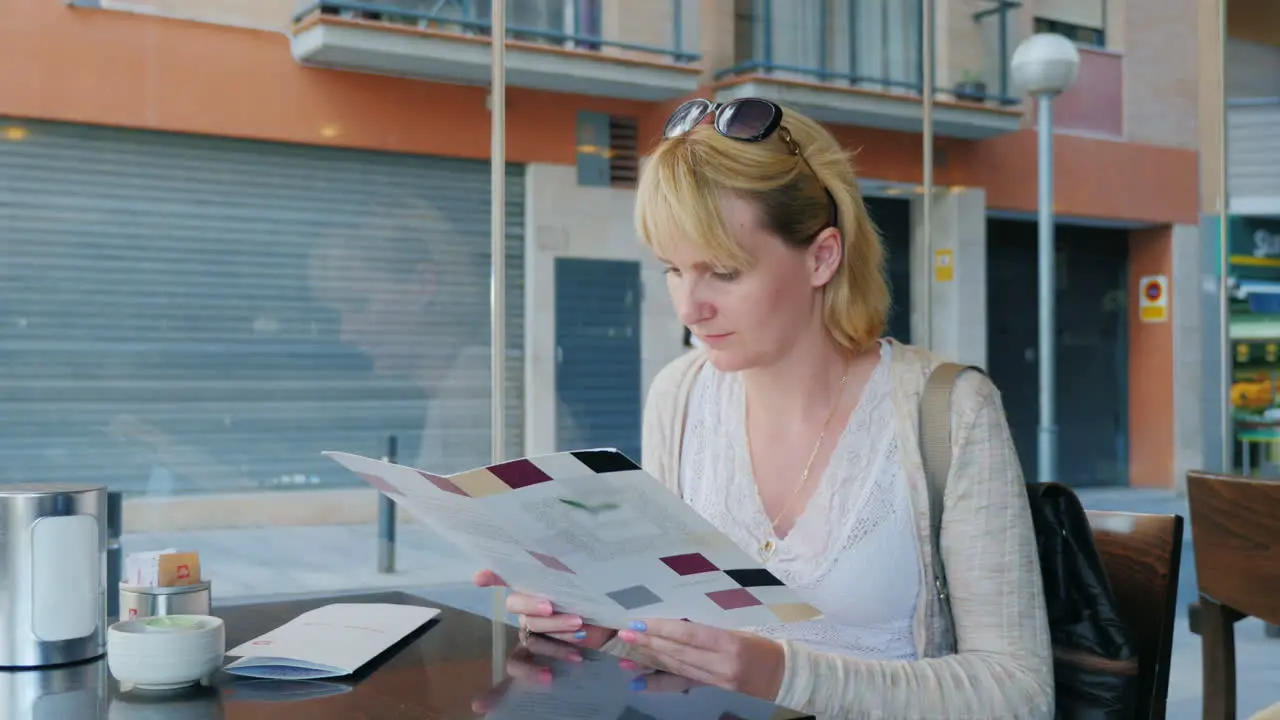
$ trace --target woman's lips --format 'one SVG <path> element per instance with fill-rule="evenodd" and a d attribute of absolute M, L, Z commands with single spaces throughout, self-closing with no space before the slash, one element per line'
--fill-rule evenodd
<path fill-rule="evenodd" d="M 715 345 L 724 341 L 732 335 L 732 333 L 720 333 L 718 334 L 704 334 L 699 336 L 703 342 L 709 345 Z"/>

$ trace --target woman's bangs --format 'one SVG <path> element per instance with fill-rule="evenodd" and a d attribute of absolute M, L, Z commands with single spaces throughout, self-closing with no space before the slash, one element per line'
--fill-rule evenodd
<path fill-rule="evenodd" d="M 688 251 L 720 270 L 744 270 L 748 258 L 739 246 L 731 240 L 725 230 L 718 201 L 719 191 L 706 182 L 700 182 L 684 160 L 673 153 L 657 153 L 646 170 L 648 175 L 640 184 L 637 197 L 637 229 L 644 243 L 659 258 L 669 258 Z"/>

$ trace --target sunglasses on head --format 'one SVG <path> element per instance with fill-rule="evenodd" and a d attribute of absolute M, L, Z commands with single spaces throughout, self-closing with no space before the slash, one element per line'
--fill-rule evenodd
<path fill-rule="evenodd" d="M 746 142 L 760 142 L 777 132 L 794 154 L 800 154 L 799 149 L 786 127 L 782 127 L 783 110 L 779 105 L 766 99 L 752 97 L 732 100 L 724 103 L 718 103 L 703 99 L 694 99 L 681 104 L 670 116 L 664 128 L 664 139 L 670 139 L 686 134 L 711 117 L 713 126 L 723 137 Z"/>
<path fill-rule="evenodd" d="M 819 177 L 786 127 L 782 125 L 783 111 L 778 104 L 763 98 L 749 97 L 718 103 L 703 99 L 694 99 L 681 104 L 669 117 L 664 128 L 664 139 L 672 139 L 688 133 L 711 117 L 713 126 L 720 135 L 730 139 L 746 142 L 760 142 L 770 137 L 776 132 L 792 154 L 799 157 L 815 177 Z M 834 198 L 824 184 L 830 205 L 829 226 L 838 227 L 837 207 Z"/>

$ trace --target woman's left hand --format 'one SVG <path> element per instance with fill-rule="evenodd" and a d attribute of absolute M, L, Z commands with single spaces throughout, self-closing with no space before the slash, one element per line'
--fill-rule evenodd
<path fill-rule="evenodd" d="M 782 646 L 775 641 L 752 634 L 726 630 L 679 620 L 654 619 L 632 622 L 629 628 L 618 632 L 618 638 L 641 649 L 640 654 L 664 670 L 704 683 L 756 696 L 771 701 L 778 695 L 785 668 L 785 655 Z"/>

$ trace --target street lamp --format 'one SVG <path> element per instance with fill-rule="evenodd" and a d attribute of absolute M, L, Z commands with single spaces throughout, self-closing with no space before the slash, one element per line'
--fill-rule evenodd
<path fill-rule="evenodd" d="M 1057 433 L 1055 414 L 1056 257 L 1053 210 L 1053 132 L 1052 101 L 1076 80 L 1080 62 L 1078 50 L 1073 42 L 1056 33 L 1038 33 L 1021 42 L 1013 53 L 1010 70 L 1016 87 L 1036 98 L 1038 127 L 1038 314 L 1039 404 L 1037 482 L 1056 481 Z"/>

